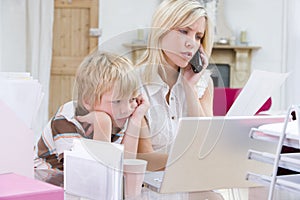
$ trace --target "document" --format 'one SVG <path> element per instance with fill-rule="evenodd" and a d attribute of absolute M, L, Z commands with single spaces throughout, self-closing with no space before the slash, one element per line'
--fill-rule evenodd
<path fill-rule="evenodd" d="M 123 145 L 81 138 L 81 139 L 74 139 L 73 147 L 71 151 L 64 151 L 64 187 L 66 192 L 72 194 L 91 199 L 122 199 L 123 173 L 123 153 L 124 149 Z"/>
<path fill-rule="evenodd" d="M 31 77 L 29 73 L 5 72 L 0 72 L 0 99 L 13 111 L 14 111 L 17 116 L 26 124 L 28 128 L 32 128 L 32 123 L 36 116 L 43 97 L 42 89 L 42 85 L 36 80 Z"/>
<path fill-rule="evenodd" d="M 285 81 L 289 74 L 287 73 L 280 73 L 263 71 L 259 70 L 254 70 L 249 79 L 237 98 L 234 102 L 230 109 L 225 116 L 250 116 L 254 115 L 273 93 L 275 90 L 279 90 L 281 86 Z"/>

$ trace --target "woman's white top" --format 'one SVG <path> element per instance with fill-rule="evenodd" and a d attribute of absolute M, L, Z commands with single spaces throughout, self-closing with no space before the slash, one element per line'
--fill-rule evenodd
<path fill-rule="evenodd" d="M 178 124 L 178 119 L 181 117 L 187 117 L 187 112 L 186 97 L 184 89 L 182 73 L 180 71 L 177 81 L 171 89 L 169 99 L 169 105 L 167 102 L 165 97 L 169 91 L 169 87 L 161 78 L 158 74 L 153 79 L 152 83 L 147 85 L 143 84 L 142 89 L 143 93 L 147 94 L 150 104 L 150 108 L 146 115 L 149 125 L 150 129 L 150 133 L 154 150 L 157 151 L 168 153 L 170 149 L 170 146 L 175 138 L 177 132 Z M 197 85 L 198 93 L 198 97 L 201 98 L 208 86 L 211 74 L 209 70 L 206 70 L 201 77 Z M 143 73 L 144 69 L 142 67 L 140 73 Z"/>

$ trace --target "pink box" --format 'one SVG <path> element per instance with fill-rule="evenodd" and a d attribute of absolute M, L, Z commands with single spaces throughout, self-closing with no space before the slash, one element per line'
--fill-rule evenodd
<path fill-rule="evenodd" d="M 23 176 L 12 173 L 7 173 L 5 174 L 0 174 L 0 200 L 25 200 L 23 199 L 30 200 L 64 200 L 64 192 L 63 188 L 44 182 Z"/>

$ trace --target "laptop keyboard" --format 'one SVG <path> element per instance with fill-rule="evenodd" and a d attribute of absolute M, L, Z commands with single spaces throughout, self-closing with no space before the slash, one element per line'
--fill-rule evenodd
<path fill-rule="evenodd" d="M 164 171 L 159 171 L 155 172 L 146 172 L 144 180 L 145 185 L 150 186 L 151 188 L 153 187 L 157 189 L 159 189 L 161 185 L 163 179 Z"/>

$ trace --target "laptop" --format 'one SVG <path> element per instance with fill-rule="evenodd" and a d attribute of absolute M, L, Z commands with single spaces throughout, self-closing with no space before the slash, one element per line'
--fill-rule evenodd
<path fill-rule="evenodd" d="M 270 143 L 263 141 L 254 140 L 249 137 L 249 132 L 252 127 L 257 127 L 263 124 L 281 122 L 284 120 L 284 116 L 232 116 L 230 117 L 211 117 L 189 118 L 181 118 L 179 121 L 179 126 L 177 134 L 170 151 L 165 171 L 153 172 L 149 172 L 145 174 L 144 185 L 153 190 L 160 193 L 204 191 L 217 189 L 238 188 L 257 186 L 258 185 L 245 179 L 248 171 L 269 175 L 272 173 L 272 165 L 270 165 L 248 159 L 247 155 L 249 149 L 254 149 L 265 152 L 275 153 L 277 145 L 276 143 Z"/>

